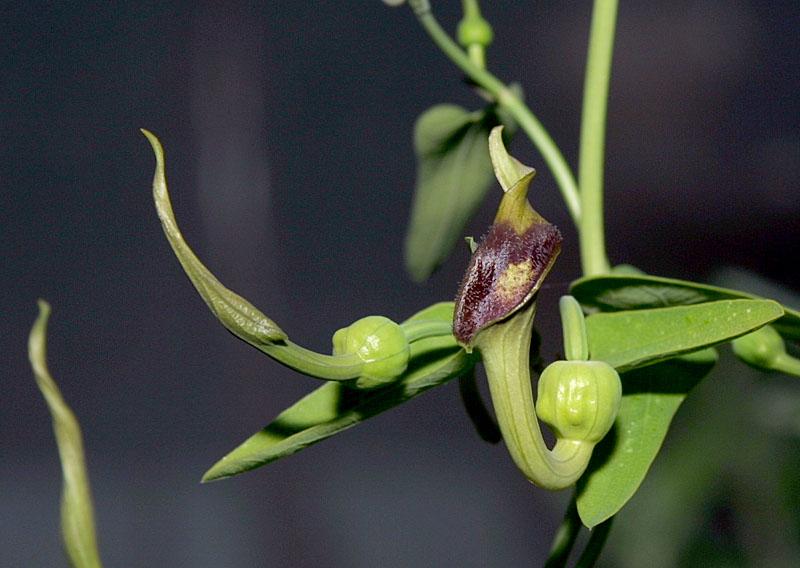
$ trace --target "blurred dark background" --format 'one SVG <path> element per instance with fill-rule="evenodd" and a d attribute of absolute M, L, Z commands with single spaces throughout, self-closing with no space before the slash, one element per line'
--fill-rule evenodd
<path fill-rule="evenodd" d="M 412 285 L 402 270 L 401 253 L 415 170 L 411 141 L 413 120 L 427 107 L 445 101 L 476 108 L 481 104 L 419 28 L 408 7 L 389 9 L 377 0 L 338 2 L 272 0 L 268 2 L 5 2 L 0 8 L 0 233 L 2 243 L 0 357 L 4 365 L 0 414 L 0 566 L 64 566 L 58 534 L 60 471 L 49 418 L 26 361 L 26 338 L 40 296 L 53 304 L 49 345 L 51 369 L 83 425 L 103 556 L 108 566 L 397 566 L 528 566 L 541 564 L 568 497 L 534 489 L 518 474 L 504 450 L 481 443 L 460 406 L 456 385 L 451 383 L 304 452 L 239 478 L 201 486 L 198 478 L 212 463 L 317 384 L 270 361 L 226 333 L 213 319 L 183 274 L 164 239 L 151 200 L 153 154 L 137 128 L 146 127 L 160 136 L 167 153 L 167 170 L 177 216 L 191 245 L 220 279 L 275 319 L 296 341 L 326 351 L 333 331 L 368 313 L 401 319 L 433 301 L 453 298 L 468 256 L 465 246 L 424 286 Z M 800 72 L 798 68 L 800 5 L 793 1 L 696 0 L 621 4 L 609 110 L 606 183 L 609 256 L 655 274 L 701 280 L 738 279 L 759 288 L 751 273 L 773 281 L 787 298 L 797 292 L 800 243 Z M 726 360 L 688 401 L 643 491 L 617 520 L 605 566 L 671 566 L 701 558 L 710 565 L 796 565 L 800 539 L 796 482 L 800 459 L 800 426 L 758 422 L 775 402 L 800 401 L 799 383 L 743 371 Z M 483 2 L 497 37 L 488 55 L 491 69 L 504 80 L 521 82 L 528 102 L 575 165 L 590 2 Z M 541 172 L 532 193 L 538 209 L 565 233 L 566 247 L 542 297 L 539 326 L 545 335 L 544 356 L 552 358 L 559 346 L 555 300 L 578 274 L 577 240 L 552 179 L 534 149 L 520 135 L 512 149 Z M 694 480 L 692 454 L 719 465 L 704 485 L 680 489 L 678 479 Z M 459 17 L 460 2 L 433 2 L 441 21 L 452 31 Z M 469 231 L 482 234 L 500 194 L 496 190 Z"/>

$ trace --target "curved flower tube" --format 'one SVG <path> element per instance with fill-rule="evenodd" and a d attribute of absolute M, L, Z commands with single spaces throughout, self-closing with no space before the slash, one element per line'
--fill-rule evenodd
<path fill-rule="evenodd" d="M 482 357 L 500 430 L 513 460 L 530 481 L 546 489 L 558 490 L 573 485 L 586 469 L 594 447 L 612 426 L 619 408 L 621 385 L 616 371 L 604 362 L 588 361 L 588 346 L 583 315 L 576 301 L 569 296 L 561 302 L 566 354 L 570 361 L 558 361 L 544 370 L 539 385 L 539 410 L 546 422 L 552 425 L 557 440 L 552 450 L 545 444 L 540 428 L 531 385 L 530 350 L 536 306 L 535 296 L 560 251 L 561 237 L 557 229 L 536 213 L 527 201 L 527 192 L 534 172 L 508 155 L 502 143 L 499 129 L 495 129 L 490 140 L 493 162 L 498 179 L 507 191 L 500 204 L 494 223 L 472 257 L 457 299 L 453 334 L 467 350 L 477 349 Z"/>

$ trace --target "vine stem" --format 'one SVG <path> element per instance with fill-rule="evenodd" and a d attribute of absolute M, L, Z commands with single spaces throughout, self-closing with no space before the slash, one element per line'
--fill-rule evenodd
<path fill-rule="evenodd" d="M 597 561 L 603 549 L 612 525 L 613 516 L 602 523 L 594 527 L 588 542 L 581 555 L 575 565 L 575 568 L 592 568 Z"/>
<path fill-rule="evenodd" d="M 609 265 L 605 249 L 603 193 L 604 158 L 608 93 L 618 4 L 617 0 L 595 0 L 591 24 L 584 91 L 580 141 L 578 178 L 580 190 L 582 216 L 579 226 L 581 259 L 584 276 L 608 273 Z"/>
<path fill-rule="evenodd" d="M 581 522 L 577 511 L 576 498 L 575 494 L 573 494 L 563 520 L 555 535 L 548 558 L 545 564 L 545 568 L 563 568 L 567 563 L 570 554 L 581 527 Z"/>
<path fill-rule="evenodd" d="M 581 223 L 581 202 L 575 177 L 557 145 L 542 124 L 531 111 L 513 92 L 510 88 L 488 71 L 477 66 L 470 58 L 452 39 L 442 28 L 431 11 L 429 2 L 425 0 L 411 0 L 410 3 L 420 23 L 432 40 L 453 63 L 478 85 L 492 95 L 500 106 L 504 108 L 516 121 L 542 155 L 560 190 L 574 223 L 579 227 Z"/>
<path fill-rule="evenodd" d="M 603 193 L 604 162 L 608 93 L 618 4 L 618 0 L 595 0 L 592 15 L 584 90 L 580 138 L 578 182 L 552 138 L 530 109 L 502 82 L 473 60 L 457 45 L 441 27 L 433 15 L 428 0 L 409 0 L 421 25 L 444 54 L 471 79 L 490 94 L 516 121 L 540 152 L 555 179 L 572 218 L 579 231 L 582 269 L 584 276 L 607 273 L 610 267 L 605 247 Z M 553 545 L 548 566 L 564 565 L 575 540 L 580 525 L 573 498 Z M 577 564 L 582 568 L 594 565 L 606 541 L 611 523 L 611 519 L 595 528 Z"/>

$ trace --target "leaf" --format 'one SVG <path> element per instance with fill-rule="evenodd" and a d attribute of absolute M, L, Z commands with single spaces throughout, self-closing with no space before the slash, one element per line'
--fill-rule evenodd
<path fill-rule="evenodd" d="M 62 468 L 63 480 L 61 503 L 61 526 L 64 545 L 72 566 L 79 568 L 96 568 L 101 566 L 97 544 L 91 491 L 86 466 L 81 431 L 77 419 L 63 398 L 59 389 L 49 372 L 46 360 L 46 332 L 50 309 L 48 302 L 39 300 L 39 315 L 31 331 L 29 339 L 29 358 L 37 383 L 50 411 Z"/>
<path fill-rule="evenodd" d="M 408 369 L 398 381 L 388 386 L 368 391 L 357 391 L 336 383 L 328 383 L 312 392 L 278 415 L 274 421 L 240 445 L 211 468 L 203 477 L 204 482 L 230 477 L 261 466 L 299 451 L 406 401 L 431 388 L 463 374 L 473 367 L 475 359 L 456 346 L 453 336 L 427 337 L 411 344 L 411 359 Z M 452 321 L 453 302 L 436 304 L 418 313 L 407 321 L 420 320 Z"/>
<path fill-rule="evenodd" d="M 622 374 L 623 394 L 621 406 L 613 429 L 596 448 L 586 472 L 577 484 L 577 506 L 582 522 L 590 529 L 615 515 L 630 499 L 638 489 L 660 449 L 674 415 L 690 390 L 710 372 L 717 360 L 717 354 L 712 348 L 700 351 Z"/>
<path fill-rule="evenodd" d="M 571 283 L 571 293 L 584 307 L 601 311 L 614 311 L 696 304 L 712 301 L 736 299 L 760 299 L 759 296 L 740 291 L 686 281 L 653 276 L 629 274 L 617 274 L 583 278 Z M 773 325 L 783 336 L 792 339 L 800 339 L 800 312 L 784 307 L 784 314 Z"/>
<path fill-rule="evenodd" d="M 493 172 L 488 149 L 488 138 L 491 128 L 499 122 L 496 114 L 490 109 L 471 113 L 455 105 L 443 104 L 432 107 L 420 116 L 415 127 L 415 149 L 418 165 L 417 179 L 409 226 L 405 243 L 405 259 L 408 272 L 414 281 L 424 281 L 444 261 L 460 238 L 466 225 L 482 202 L 493 180 Z"/>
<path fill-rule="evenodd" d="M 586 318 L 590 355 L 592 359 L 605 361 L 621 372 L 710 346 L 735 338 L 760 327 L 782 316 L 784 312 L 780 304 L 770 300 L 724 300 L 695 305 L 594 314 Z"/>

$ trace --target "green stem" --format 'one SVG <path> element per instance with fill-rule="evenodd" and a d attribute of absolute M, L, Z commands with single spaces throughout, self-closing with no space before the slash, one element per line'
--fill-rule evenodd
<path fill-rule="evenodd" d="M 611 528 L 613 517 L 593 528 L 587 545 L 576 563 L 575 568 L 592 568 L 601 554 Z"/>
<path fill-rule="evenodd" d="M 603 186 L 606 121 L 608 94 L 618 0 L 595 0 L 591 24 L 584 92 L 580 142 L 578 180 L 581 193 L 580 247 L 583 272 L 585 276 L 607 273 L 609 269 L 605 246 L 603 211 Z"/>
<path fill-rule="evenodd" d="M 474 367 L 465 374 L 459 377 L 459 391 L 463 405 L 478 434 L 482 440 L 494 444 L 502 440 L 502 435 L 497 425 L 491 416 L 484 404 L 477 385 L 475 375 Z"/>
<path fill-rule="evenodd" d="M 432 13 L 428 0 L 411 0 L 410 3 L 420 23 L 434 42 L 452 62 L 477 84 L 491 94 L 500 106 L 504 108 L 516 121 L 542 155 L 558 186 L 572 218 L 575 224 L 579 226 L 581 215 L 581 206 L 577 183 L 571 170 L 560 150 L 542 124 L 522 101 L 514 94 L 512 90 L 492 74 L 476 65 L 469 57 L 450 37 L 441 27 Z"/>
<path fill-rule="evenodd" d="M 566 295 L 561 297 L 559 304 L 563 334 L 564 354 L 567 361 L 587 361 L 589 358 L 588 339 L 586 329 L 585 321 L 581 306 L 573 296 Z"/>
<path fill-rule="evenodd" d="M 279 343 L 258 344 L 254 346 L 278 362 L 303 374 L 325 380 L 340 381 L 345 381 L 358 378 L 363 369 L 364 363 L 355 353 L 343 355 L 328 355 L 315 352 L 293 343 L 287 339 Z"/>
<path fill-rule="evenodd" d="M 462 0 L 462 10 L 464 14 L 465 18 L 471 17 L 480 16 L 480 9 L 478 0 Z"/>
<path fill-rule="evenodd" d="M 414 319 L 400 324 L 406 338 L 409 343 L 430 337 L 441 336 L 447 336 L 452 334 L 452 323 L 448 321 L 434 320 L 419 320 Z"/>
<path fill-rule="evenodd" d="M 474 43 L 466 46 L 468 56 L 475 66 L 482 69 L 486 68 L 485 49 L 485 45 Z M 462 5 L 462 9 L 464 16 L 462 22 L 471 19 L 481 19 L 481 15 L 478 0 L 463 0 Z"/>
<path fill-rule="evenodd" d="M 610 269 L 605 244 L 603 194 L 607 106 L 618 4 L 618 0 L 595 0 L 590 31 L 581 125 L 578 178 L 581 191 L 581 218 L 579 228 L 582 270 L 585 276 L 607 273 Z M 576 568 L 589 568 L 594 566 L 602 551 L 611 527 L 613 517 L 594 528 L 588 543 L 576 564 Z"/>
<path fill-rule="evenodd" d="M 548 558 L 545 564 L 545 568 L 561 568 L 566 566 L 568 559 L 582 525 L 578 514 L 575 495 L 573 495 L 562 522 L 555 535 Z"/>

